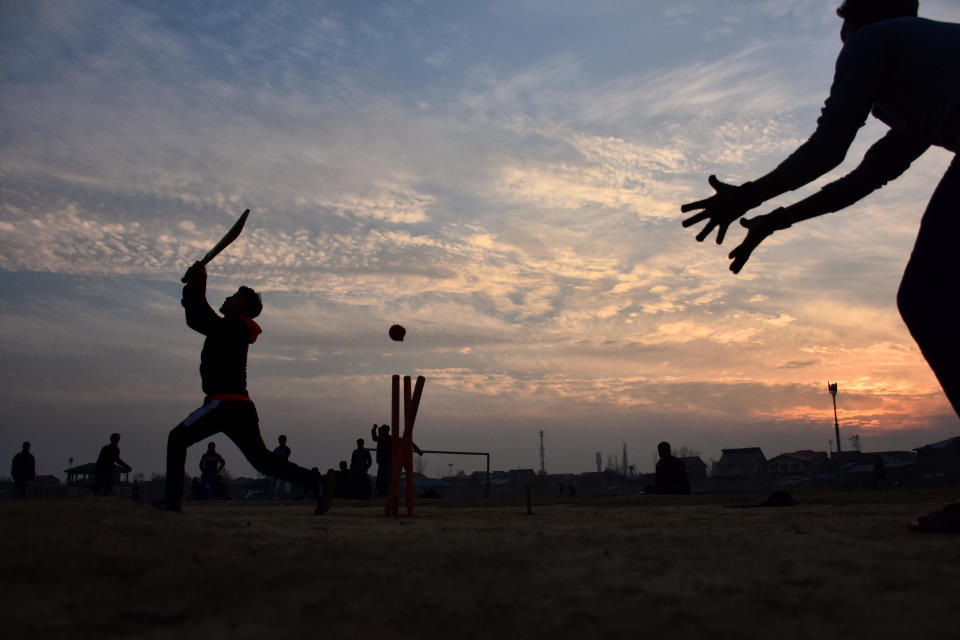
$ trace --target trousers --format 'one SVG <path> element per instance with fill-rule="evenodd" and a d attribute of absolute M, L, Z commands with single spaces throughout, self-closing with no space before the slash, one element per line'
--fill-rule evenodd
<path fill-rule="evenodd" d="M 168 436 L 167 451 L 166 502 L 178 504 L 183 494 L 184 470 L 187 447 L 218 433 L 226 435 L 239 449 L 256 470 L 266 475 L 278 477 L 311 491 L 319 490 L 319 474 L 281 458 L 269 451 L 263 441 L 259 428 L 259 418 L 254 403 L 250 401 L 225 401 L 208 399 L 203 406 L 192 413 L 172 430 Z"/>

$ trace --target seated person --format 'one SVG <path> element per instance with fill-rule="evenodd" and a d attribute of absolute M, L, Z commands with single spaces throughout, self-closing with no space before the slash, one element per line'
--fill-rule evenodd
<path fill-rule="evenodd" d="M 658 451 L 660 458 L 656 465 L 655 479 L 653 493 L 668 494 L 690 494 L 690 485 L 686 470 L 681 460 L 672 455 L 669 443 L 661 442 L 658 446 Z"/>

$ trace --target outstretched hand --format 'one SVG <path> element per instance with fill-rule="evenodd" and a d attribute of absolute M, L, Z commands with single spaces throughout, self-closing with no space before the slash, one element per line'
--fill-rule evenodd
<path fill-rule="evenodd" d="M 732 260 L 729 268 L 735 274 L 739 273 L 742 268 L 751 256 L 753 250 L 764 240 L 782 227 L 776 225 L 773 221 L 772 216 L 782 210 L 778 209 L 768 214 L 755 217 L 751 219 L 741 219 L 740 224 L 748 230 L 747 235 L 741 243 L 729 253 L 728 257 Z"/>
<path fill-rule="evenodd" d="M 713 229 L 717 228 L 716 244 L 722 244 L 728 227 L 733 221 L 742 216 L 751 208 L 757 204 L 748 200 L 742 190 L 742 186 L 736 186 L 721 182 L 715 175 L 710 175 L 708 181 L 711 187 L 716 191 L 714 195 L 702 200 L 682 205 L 681 211 L 686 212 L 701 209 L 703 210 L 681 222 L 685 228 L 707 219 L 707 224 L 696 236 L 697 241 L 701 242 L 710 235 Z"/>

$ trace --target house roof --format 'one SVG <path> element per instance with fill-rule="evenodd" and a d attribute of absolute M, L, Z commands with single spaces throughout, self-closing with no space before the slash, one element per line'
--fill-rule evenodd
<path fill-rule="evenodd" d="M 799 450 L 791 453 L 791 455 L 809 458 L 812 459 L 827 459 L 829 454 L 825 451 L 807 450 Z"/>
<path fill-rule="evenodd" d="M 916 454 L 912 451 L 877 451 L 875 452 L 869 452 L 865 454 L 875 459 L 878 455 L 886 461 L 908 461 L 913 462 L 916 458 Z"/>
<path fill-rule="evenodd" d="M 945 448 L 950 446 L 956 442 L 960 442 L 960 436 L 956 436 L 939 442 L 926 445 L 914 449 L 914 451 L 918 451 L 922 449 L 938 449 Z"/>
<path fill-rule="evenodd" d="M 847 473 L 872 473 L 874 468 L 872 463 L 853 463 L 843 469 Z M 913 465 L 915 461 L 902 461 L 898 460 L 885 464 L 884 469 L 888 471 Z"/>
<path fill-rule="evenodd" d="M 758 456 L 763 459 L 767 460 L 759 447 L 747 447 L 749 448 L 726 449 L 722 449 L 722 454 L 720 462 L 726 464 L 734 463 L 738 461 L 755 460 Z"/>
<path fill-rule="evenodd" d="M 796 453 L 783 453 L 767 460 L 767 462 L 777 461 L 783 459 L 799 461 L 805 463 L 821 462 L 820 457 L 812 457 Z M 827 460 L 826 455 L 824 455 L 823 460 Z"/>

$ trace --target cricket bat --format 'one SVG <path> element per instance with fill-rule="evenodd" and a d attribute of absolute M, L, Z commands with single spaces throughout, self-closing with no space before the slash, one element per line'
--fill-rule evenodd
<path fill-rule="evenodd" d="M 235 240 L 241 233 L 243 229 L 250 210 L 246 209 L 239 218 L 227 232 L 211 250 L 207 252 L 203 258 L 199 262 L 204 266 L 208 263 L 220 253 Z M 183 277 L 180 281 L 184 282 L 186 281 Z"/>

